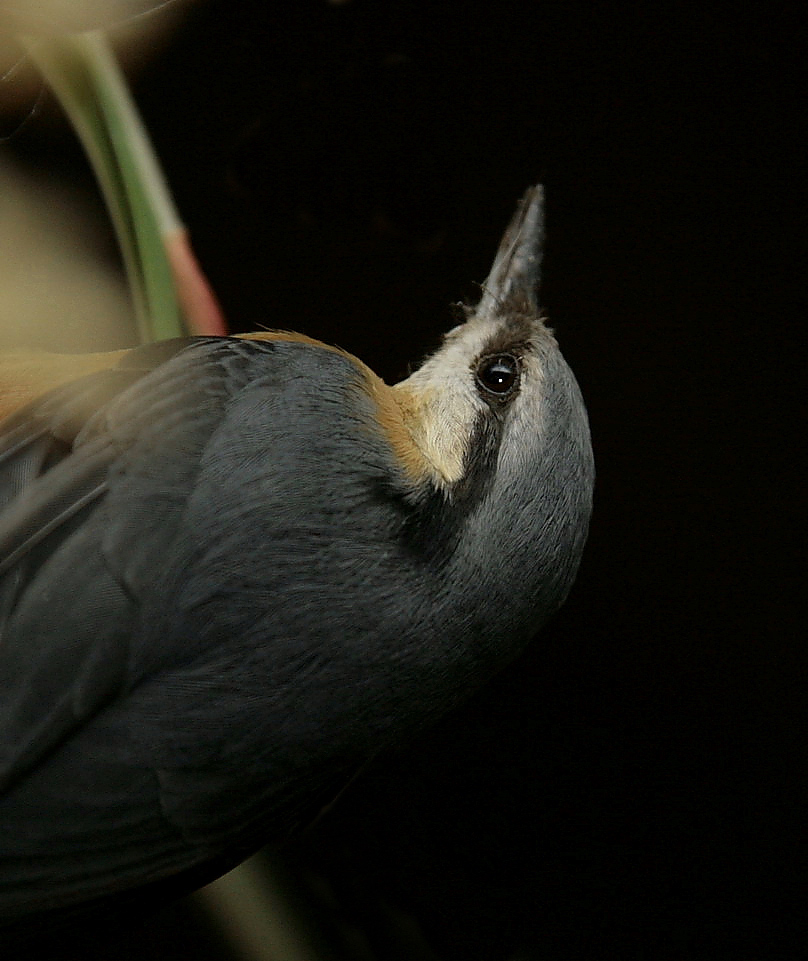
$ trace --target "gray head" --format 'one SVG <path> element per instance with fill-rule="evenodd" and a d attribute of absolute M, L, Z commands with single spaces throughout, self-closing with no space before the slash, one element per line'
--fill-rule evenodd
<path fill-rule="evenodd" d="M 480 605 L 501 613 L 504 628 L 518 635 L 533 631 L 564 600 L 577 570 L 591 515 L 594 469 L 587 417 L 579 388 L 538 308 L 537 297 L 543 228 L 543 193 L 541 187 L 529 189 L 505 233 L 477 307 L 467 312 L 467 321 L 448 333 L 441 348 L 407 379 L 395 386 L 411 436 L 423 459 L 421 466 L 431 488 L 441 492 L 449 515 L 462 516 L 452 563 L 477 574 Z"/>

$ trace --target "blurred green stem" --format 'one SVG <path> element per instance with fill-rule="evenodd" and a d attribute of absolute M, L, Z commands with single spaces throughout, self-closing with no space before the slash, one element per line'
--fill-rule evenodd
<path fill-rule="evenodd" d="M 143 341 L 165 339 L 187 333 L 166 248 L 167 238 L 185 234 L 150 142 L 116 60 L 103 33 L 96 32 L 20 38 L 66 112 L 84 146 L 102 190 L 117 234 L 130 286 L 140 336 Z"/>

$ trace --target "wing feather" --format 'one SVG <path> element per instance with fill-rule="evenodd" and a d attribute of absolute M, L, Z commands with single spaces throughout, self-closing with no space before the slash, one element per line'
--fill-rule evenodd
<path fill-rule="evenodd" d="M 310 787 L 299 774 L 291 788 L 271 781 L 253 796 L 229 752 L 219 753 L 240 695 L 226 674 L 252 650 L 252 608 L 237 607 L 231 649 L 219 655 L 219 639 L 230 636 L 225 621 L 207 631 L 205 601 L 219 589 L 234 591 L 233 570 L 220 571 L 216 560 L 231 511 L 248 520 L 251 505 L 269 501 L 280 514 L 289 491 L 270 488 L 278 472 L 264 459 L 277 442 L 317 458 L 320 435 L 291 436 L 283 413 L 304 394 L 321 432 L 327 419 L 314 416 L 320 403 L 338 404 L 342 394 L 324 400 L 303 390 L 323 362 L 337 367 L 354 394 L 357 374 L 347 359 L 331 352 L 317 359 L 293 344 L 268 340 L 198 340 L 183 349 L 128 354 L 113 369 L 97 372 L 45 396 L 7 422 L 0 447 L 0 649 L 0 924 L 198 869 L 232 844 L 234 861 L 265 840 L 266 823 L 281 832 L 298 822 L 303 797 L 327 793 L 345 772 L 317 768 Z M 211 709 L 194 737 L 196 709 L 206 703 L 210 687 Z M 188 584 L 204 555 L 202 583 Z M 283 635 L 287 659 L 294 656 L 294 638 Z M 240 605 L 244 586 L 237 577 L 235 600 Z M 268 476 L 255 485 L 255 471 Z"/>
<path fill-rule="evenodd" d="M 0 790 L 6 790 L 56 745 L 113 698 L 127 684 L 132 625 L 137 619 L 140 596 L 149 574 L 154 579 L 192 485 L 198 457 L 221 415 L 225 400 L 240 380 L 231 353 L 267 351 L 226 340 L 197 339 L 131 351 L 112 369 L 93 373 L 47 394 L 6 421 L 0 441 L 0 606 Z M 105 504 L 110 487 L 125 490 L 133 474 L 139 478 L 123 508 L 127 517 L 111 516 Z M 121 556 L 109 558 L 109 543 L 116 538 Z M 154 487 L 142 481 L 153 474 Z"/>

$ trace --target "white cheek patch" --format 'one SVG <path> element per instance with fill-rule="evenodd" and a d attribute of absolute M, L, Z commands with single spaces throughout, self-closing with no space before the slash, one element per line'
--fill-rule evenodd
<path fill-rule="evenodd" d="M 469 461 L 468 454 L 480 416 L 490 413 L 489 405 L 479 394 L 473 365 L 495 344 L 508 343 L 508 322 L 497 315 L 476 315 L 447 335 L 441 348 L 410 376 L 392 389 L 398 403 L 406 430 L 436 486 L 445 490 L 463 478 Z M 519 335 L 521 366 L 521 381 L 518 393 L 509 404 L 505 418 L 503 442 L 500 446 L 500 465 L 531 470 L 527 461 L 525 444 L 532 448 L 541 438 L 546 428 L 545 391 L 545 369 L 549 351 L 555 350 L 555 340 L 537 316 L 530 320 L 528 331 Z"/>
<path fill-rule="evenodd" d="M 402 412 L 413 442 L 432 469 L 434 482 L 440 487 L 446 487 L 462 478 L 466 460 L 466 454 L 479 401 L 475 392 L 460 381 L 449 385 L 444 377 L 438 385 L 429 383 L 416 385 L 414 390 L 406 381 L 393 388 L 401 398 Z"/>
<path fill-rule="evenodd" d="M 400 397 L 405 419 L 414 443 L 433 468 L 438 485 L 444 487 L 462 479 L 465 467 L 467 452 L 476 419 L 487 408 L 476 389 L 471 366 L 498 329 L 498 324 L 487 318 L 474 318 L 450 333 L 441 349 L 408 378 L 394 387 Z"/>

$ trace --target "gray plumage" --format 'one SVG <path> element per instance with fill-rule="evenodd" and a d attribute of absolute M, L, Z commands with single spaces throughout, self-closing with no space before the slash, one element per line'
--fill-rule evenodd
<path fill-rule="evenodd" d="M 204 339 L 134 350 L 116 367 L 60 388 L 9 421 L 0 461 L 0 832 L 0 922 L 88 902 L 192 870 L 198 883 L 305 822 L 373 756 L 451 709 L 519 651 L 568 593 L 583 549 L 591 506 L 593 468 L 585 411 L 575 380 L 535 309 L 542 197 L 533 190 L 506 234 L 478 309 L 407 382 L 387 389 L 350 355 L 301 339 Z"/>

